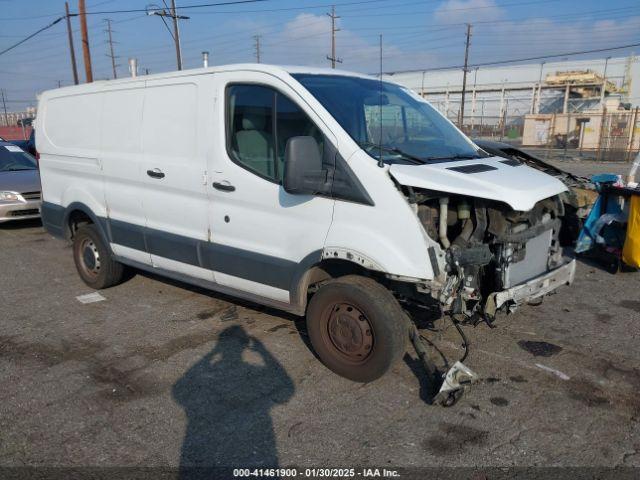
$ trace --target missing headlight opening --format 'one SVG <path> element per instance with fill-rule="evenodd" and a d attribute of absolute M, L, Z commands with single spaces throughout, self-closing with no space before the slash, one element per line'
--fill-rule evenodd
<path fill-rule="evenodd" d="M 430 259 L 438 280 L 417 289 L 429 294 L 440 302 L 445 313 L 463 315 L 468 318 L 482 317 L 491 321 L 499 308 L 513 312 L 517 305 L 531 299 L 519 296 L 494 307 L 490 302 L 492 295 L 509 289 L 554 270 L 568 261 L 563 255 L 563 246 L 569 244 L 562 241 L 565 206 L 560 196 L 554 196 L 538 202 L 533 209 L 525 212 L 515 211 L 503 203 L 471 197 L 412 189 L 407 194 L 413 204 L 423 228 L 429 237 L 439 241 L 440 252 L 430 249 Z"/>

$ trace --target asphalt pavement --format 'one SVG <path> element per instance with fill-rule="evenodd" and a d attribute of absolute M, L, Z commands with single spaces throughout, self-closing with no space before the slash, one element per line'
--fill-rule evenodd
<path fill-rule="evenodd" d="M 608 274 L 597 266 L 580 262 L 574 286 L 563 288 L 538 306 L 527 306 L 489 326 L 464 327 L 472 346 L 465 363 L 481 377 L 454 407 L 444 408 L 427 404 L 426 379 L 411 350 L 384 378 L 369 384 L 357 384 L 336 376 L 319 362 L 308 345 L 304 321 L 293 316 L 147 274 L 135 273 L 126 283 L 100 292 L 99 302 L 83 303 L 77 297 L 93 293 L 76 274 L 69 245 L 48 235 L 38 223 L 0 226 L 0 466 L 185 466 L 189 465 L 335 467 L 364 466 L 412 467 L 567 466 L 640 466 L 640 348 L 640 273 Z M 459 336 L 443 318 L 435 323 L 440 332 L 424 331 L 434 346 L 431 353 L 440 366 L 451 364 L 463 354 Z"/>

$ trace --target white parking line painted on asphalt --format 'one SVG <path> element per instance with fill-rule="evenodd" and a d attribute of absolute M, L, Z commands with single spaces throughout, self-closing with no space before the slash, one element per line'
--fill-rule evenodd
<path fill-rule="evenodd" d="M 536 363 L 535 366 L 541 369 L 549 372 L 557 376 L 561 379 L 567 381 L 565 380 L 570 380 L 570 377 L 564 373 L 560 371 L 544 365 Z"/>
<path fill-rule="evenodd" d="M 106 300 L 107 299 L 100 294 L 101 293 L 96 292 L 92 293 L 78 296 L 76 298 L 80 303 L 85 304 L 94 303 Z"/>

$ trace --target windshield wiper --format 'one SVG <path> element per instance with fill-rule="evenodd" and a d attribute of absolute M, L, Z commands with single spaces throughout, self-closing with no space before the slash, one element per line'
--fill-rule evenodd
<path fill-rule="evenodd" d="M 478 155 L 464 154 L 453 154 L 455 155 L 450 155 L 434 157 L 428 157 L 424 160 L 428 161 L 451 160 L 468 160 L 486 158 L 486 157 Z"/>
<path fill-rule="evenodd" d="M 367 148 L 376 149 L 396 154 L 416 164 L 420 165 L 424 165 L 425 161 L 421 158 L 407 153 L 397 148 L 383 145 L 376 144 L 372 142 L 360 142 L 359 145 L 363 148 Z"/>

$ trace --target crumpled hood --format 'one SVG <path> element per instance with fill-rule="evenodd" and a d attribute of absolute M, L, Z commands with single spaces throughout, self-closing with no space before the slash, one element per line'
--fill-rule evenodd
<path fill-rule="evenodd" d="M 0 172 L 0 191 L 12 191 L 20 193 L 33 192 L 38 192 L 41 190 L 39 174 L 38 170 L 33 170 L 11 171 L 4 171 Z"/>
<path fill-rule="evenodd" d="M 390 174 L 402 185 L 505 202 L 516 211 L 529 211 L 539 201 L 566 191 L 567 187 L 559 180 L 542 172 L 522 164 L 515 165 L 513 161 L 498 157 L 437 163 L 424 165 L 407 165 L 395 164 L 390 166 Z"/>

